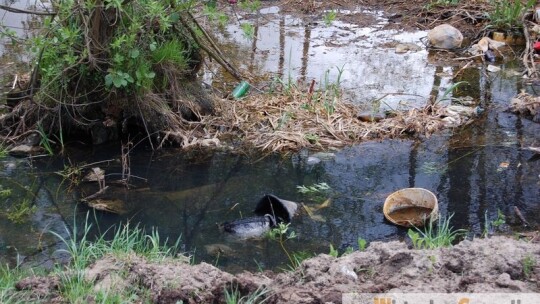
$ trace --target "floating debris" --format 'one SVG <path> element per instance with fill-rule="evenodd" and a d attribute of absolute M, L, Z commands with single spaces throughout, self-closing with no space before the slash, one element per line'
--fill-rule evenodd
<path fill-rule="evenodd" d="M 124 201 L 119 199 L 96 199 L 92 200 L 89 200 L 87 203 L 88 206 L 96 210 L 112 213 L 121 215 L 127 213 L 127 210 L 126 205 Z"/>

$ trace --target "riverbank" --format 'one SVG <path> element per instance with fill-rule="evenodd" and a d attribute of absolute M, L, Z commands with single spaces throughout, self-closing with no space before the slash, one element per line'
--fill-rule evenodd
<path fill-rule="evenodd" d="M 269 271 L 257 273 L 245 272 L 233 275 L 206 263 L 192 265 L 184 259 L 172 258 L 153 260 L 134 254 L 121 255 L 109 254 L 89 265 L 80 275 L 81 279 L 91 286 L 91 294 L 81 295 L 80 301 L 95 304 L 98 294 L 119 299 L 129 291 L 130 298 L 124 299 L 131 303 L 223 303 L 229 295 L 251 297 L 260 296 L 258 300 L 267 299 L 265 303 L 341 303 L 343 293 L 420 292 L 438 292 L 442 293 L 463 292 L 540 292 L 540 239 L 520 240 L 503 236 L 495 236 L 490 238 L 478 238 L 471 241 L 465 240 L 453 247 L 430 250 L 412 250 L 403 242 L 373 242 L 363 251 L 357 251 L 338 258 L 323 254 L 305 261 L 293 271 L 277 273 Z M 64 276 L 72 276 L 72 272 L 61 272 L 48 276 L 32 276 L 19 280 L 8 293 L 21 301 L 52 303 L 62 303 L 66 301 L 64 297 Z"/>

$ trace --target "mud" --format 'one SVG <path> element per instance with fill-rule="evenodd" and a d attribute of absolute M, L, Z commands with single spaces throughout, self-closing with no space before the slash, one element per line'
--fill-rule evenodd
<path fill-rule="evenodd" d="M 500 236 L 495 236 L 487 239 L 466 240 L 453 247 L 433 250 L 420 250 L 410 249 L 405 242 L 372 242 L 365 251 L 357 251 L 339 258 L 323 254 L 304 261 L 296 270 L 279 273 L 270 272 L 231 274 L 205 263 L 191 265 L 184 260 L 175 259 L 162 262 L 151 262 L 139 256 L 118 257 L 108 256 L 89 266 L 86 271 L 86 278 L 94 283 L 96 289 L 101 289 L 111 293 L 119 292 L 129 286 L 149 291 L 140 295 L 155 303 L 218 303 L 224 301 L 224 290 L 236 287 L 244 296 L 262 288 L 269 290 L 267 303 L 341 303 L 343 293 L 416 292 L 540 292 L 540 266 L 537 262 L 531 269 L 524 269 L 524 259 L 540 261 L 540 243 Z M 57 276 L 27 278 L 17 284 L 19 290 L 31 291 L 32 299 L 41 299 L 45 301 L 62 301 L 58 291 L 60 282 Z"/>

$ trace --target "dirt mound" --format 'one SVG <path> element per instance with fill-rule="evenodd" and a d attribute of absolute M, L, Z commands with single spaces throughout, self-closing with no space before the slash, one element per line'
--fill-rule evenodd
<path fill-rule="evenodd" d="M 94 283 L 94 288 L 109 292 L 119 292 L 129 286 L 145 291 L 141 296 L 155 303 L 175 303 L 180 300 L 186 303 L 218 303 L 224 301 L 225 290 L 236 288 L 243 296 L 262 289 L 268 290 L 269 303 L 322 303 L 326 302 L 341 303 L 343 293 L 354 292 L 498 292 L 540 292 L 540 268 L 536 261 L 540 261 L 540 244 L 527 242 L 499 236 L 486 239 L 477 239 L 473 241 L 464 241 L 454 247 L 434 250 L 410 250 L 404 242 L 374 242 L 364 252 L 355 252 L 339 259 L 323 254 L 305 261 L 295 271 L 276 274 L 271 272 L 231 274 L 205 263 L 194 265 L 178 260 L 151 262 L 138 256 L 120 257 L 107 256 L 88 267 L 85 274 L 86 279 Z M 17 290 L 32 290 L 37 298 L 58 301 L 61 282 L 56 276 L 27 278 L 17 284 Z"/>

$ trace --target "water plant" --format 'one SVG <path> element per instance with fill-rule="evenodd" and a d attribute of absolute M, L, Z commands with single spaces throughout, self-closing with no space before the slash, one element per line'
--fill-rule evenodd
<path fill-rule="evenodd" d="M 455 93 L 454 92 L 461 86 L 469 83 L 465 81 L 461 81 L 456 83 L 455 83 L 448 87 L 440 98 L 437 98 L 433 104 L 433 106 L 434 106 L 441 102 L 446 101 L 450 101 L 454 99 L 448 95 Z"/>
<path fill-rule="evenodd" d="M 291 265 L 289 265 L 292 269 L 296 269 L 300 265 L 300 261 L 294 256 L 290 254 L 285 245 L 285 241 L 296 238 L 296 233 L 293 231 L 289 231 L 290 222 L 286 224 L 284 223 L 279 223 L 276 227 L 267 232 L 266 236 L 270 239 L 278 242 L 281 248 L 286 255 Z"/>
<path fill-rule="evenodd" d="M 315 194 L 326 193 L 330 191 L 331 187 L 325 182 L 320 182 L 322 183 L 317 183 L 310 186 L 301 185 L 297 186 L 297 189 L 299 193 L 306 194 Z"/>
<path fill-rule="evenodd" d="M 53 141 L 49 138 L 48 134 L 44 131 L 43 126 L 40 124 L 38 124 L 38 128 L 37 132 L 38 132 L 41 138 L 40 141 L 40 146 L 45 149 L 45 150 L 49 155 L 53 155 L 54 153 L 54 151 L 52 147 L 53 143 Z"/>
<path fill-rule="evenodd" d="M 448 247 L 452 246 L 454 241 L 466 235 L 467 231 L 463 229 L 455 229 L 449 224 L 453 215 L 452 213 L 448 218 L 440 217 L 437 222 L 437 227 L 434 227 L 434 221 L 431 221 L 422 229 L 415 227 L 408 230 L 408 235 L 412 241 L 414 249 L 434 249 L 442 247 Z"/>
<path fill-rule="evenodd" d="M 25 222 L 29 217 L 31 215 L 35 212 L 37 208 L 30 199 L 24 198 L 18 203 L 16 203 L 9 208 L 7 212 L 7 218 L 14 223 L 19 224 Z"/>

